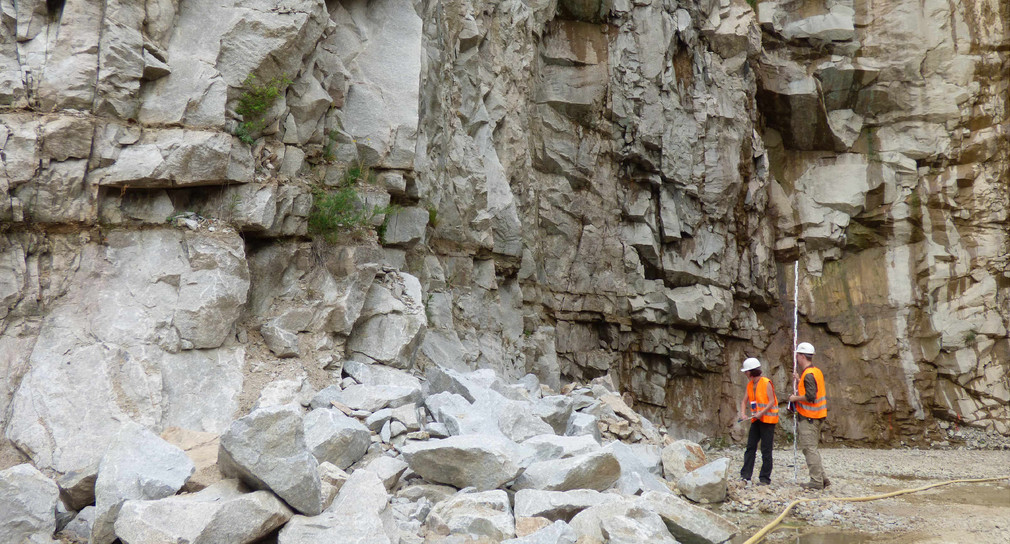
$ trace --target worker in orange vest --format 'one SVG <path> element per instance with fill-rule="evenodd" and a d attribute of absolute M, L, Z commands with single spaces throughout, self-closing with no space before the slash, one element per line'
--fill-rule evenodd
<path fill-rule="evenodd" d="M 778 421 L 778 402 L 771 380 L 762 376 L 761 362 L 755 358 L 748 358 L 743 362 L 742 370 L 747 376 L 746 398 L 742 399 L 740 406 L 739 419 L 746 419 L 748 413 L 751 421 L 744 458 L 744 462 L 740 475 L 743 480 L 750 481 L 754 466 L 759 441 L 762 457 L 762 464 L 759 476 L 759 485 L 767 485 L 771 482 L 770 478 L 773 466 L 772 450 L 775 427 Z"/>
<path fill-rule="evenodd" d="M 796 440 L 805 457 L 811 481 L 800 485 L 807 489 L 822 489 L 830 484 L 829 479 L 825 476 L 818 448 L 821 427 L 827 414 L 827 398 L 823 374 L 820 369 L 814 366 L 812 361 L 815 351 L 811 344 L 804 342 L 797 345 L 795 353 L 800 374 L 793 374 L 795 395 L 789 395 L 789 401 L 794 403 L 798 416 Z"/>

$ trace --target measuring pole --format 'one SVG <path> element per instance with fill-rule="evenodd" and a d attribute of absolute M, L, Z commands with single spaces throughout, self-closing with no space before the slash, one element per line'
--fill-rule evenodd
<path fill-rule="evenodd" d="M 794 324 L 793 347 L 793 375 L 795 375 L 797 370 L 797 362 L 796 351 L 798 336 L 798 259 L 794 264 Z M 794 476 L 794 483 L 798 481 L 797 450 L 797 426 L 798 422 L 797 417 L 797 412 L 794 408 L 793 413 L 794 426 L 793 427 L 793 454 Z M 793 395 L 798 395 L 798 390 L 794 381 Z"/>

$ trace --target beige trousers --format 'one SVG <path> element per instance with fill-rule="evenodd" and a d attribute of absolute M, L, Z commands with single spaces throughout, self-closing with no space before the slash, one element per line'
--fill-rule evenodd
<path fill-rule="evenodd" d="M 800 416 L 798 421 L 797 438 L 799 447 L 804 454 L 810 477 L 810 481 L 816 485 L 823 486 L 824 478 L 824 472 L 818 448 L 821 425 L 824 419 L 817 419 L 811 420 L 804 417 Z"/>

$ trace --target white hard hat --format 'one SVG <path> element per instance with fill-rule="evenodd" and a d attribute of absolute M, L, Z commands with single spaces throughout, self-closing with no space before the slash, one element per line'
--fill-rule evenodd
<path fill-rule="evenodd" d="M 809 343 L 805 342 L 801 342 L 803 343 L 798 344 L 796 348 L 795 353 L 799 354 L 814 355 L 815 351 L 814 347 Z"/>
<path fill-rule="evenodd" d="M 756 358 L 751 357 L 744 360 L 742 370 L 744 372 L 755 369 L 760 367 L 761 365 L 760 361 Z"/>

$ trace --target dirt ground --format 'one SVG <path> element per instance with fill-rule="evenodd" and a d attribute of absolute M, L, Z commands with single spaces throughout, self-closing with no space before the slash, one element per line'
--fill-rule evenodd
<path fill-rule="evenodd" d="M 809 544 L 901 544 L 916 543 L 939 544 L 1010 544 L 1010 450 L 982 450 L 948 449 L 939 450 L 834 448 L 821 450 L 823 465 L 832 485 L 822 491 L 805 491 L 794 482 L 793 455 L 790 447 L 774 451 L 775 466 L 770 486 L 745 485 L 738 477 L 744 451 L 737 447 L 709 453 L 710 458 L 730 456 L 732 476 L 728 501 L 710 508 L 738 524 L 742 531 L 733 544 L 742 543 L 772 520 L 793 500 L 801 498 L 870 496 L 955 479 L 1005 477 L 1004 481 L 988 483 L 961 483 L 870 502 L 826 501 L 799 505 L 763 542 Z M 797 452 L 798 483 L 808 479 L 802 453 Z M 761 462 L 759 453 L 754 482 Z"/>

